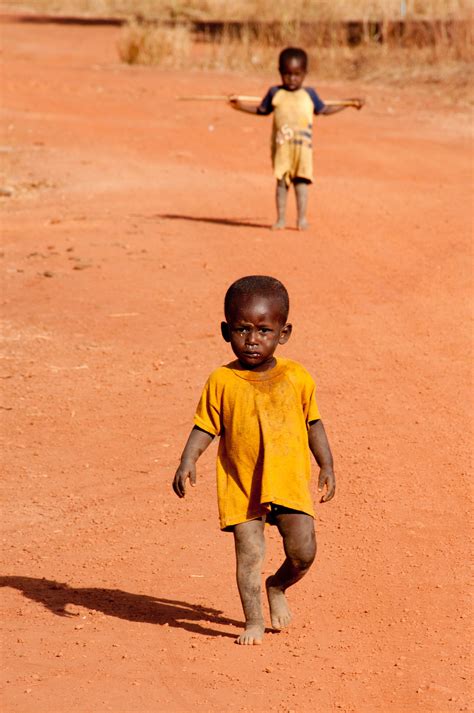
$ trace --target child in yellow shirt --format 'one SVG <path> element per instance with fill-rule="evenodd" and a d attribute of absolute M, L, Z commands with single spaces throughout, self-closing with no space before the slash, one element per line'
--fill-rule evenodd
<path fill-rule="evenodd" d="M 276 192 L 277 220 L 272 229 L 284 229 L 286 224 L 286 207 L 289 184 L 294 184 L 297 206 L 297 226 L 300 231 L 308 227 L 306 215 L 308 196 L 308 186 L 313 180 L 312 132 L 313 124 L 313 115 L 328 115 L 336 113 L 350 106 L 359 109 L 363 107 L 363 100 L 356 98 L 339 102 L 324 103 L 313 88 L 302 86 L 307 73 L 308 60 L 306 52 L 302 48 L 288 47 L 279 54 L 279 68 L 282 84 L 270 88 L 259 106 L 245 103 L 233 96 L 229 97 L 229 103 L 235 109 L 248 113 L 263 115 L 273 114 L 273 123 L 271 147 L 273 168 L 277 183 Z"/>
<path fill-rule="evenodd" d="M 315 385 L 307 371 L 298 362 L 273 356 L 277 346 L 287 343 L 293 327 L 287 322 L 289 307 L 288 293 L 281 282 L 269 276 L 249 276 L 238 280 L 229 287 L 225 299 L 225 320 L 221 325 L 223 338 L 230 343 L 236 359 L 212 372 L 205 386 L 195 414 L 194 425 L 183 452 L 172 487 L 179 497 L 184 497 L 188 478 L 193 487 L 196 483 L 196 462 L 215 436 L 220 436 L 217 460 L 217 491 L 221 529 L 234 533 L 237 565 L 237 582 L 245 617 L 245 629 L 236 642 L 245 645 L 262 643 L 264 629 L 261 598 L 261 574 L 264 551 L 264 522 L 276 525 L 282 537 L 286 558 L 276 573 L 267 579 L 266 586 L 273 629 L 281 630 L 292 620 L 284 592 L 304 576 L 315 558 L 316 544 L 313 519 L 314 513 L 309 487 L 311 450 L 320 468 L 318 490 L 327 489 L 320 502 L 330 501 L 336 492 L 331 452 L 315 399 Z"/>

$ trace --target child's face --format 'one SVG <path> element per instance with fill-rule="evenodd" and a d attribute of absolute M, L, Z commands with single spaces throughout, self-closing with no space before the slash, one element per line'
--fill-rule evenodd
<path fill-rule="evenodd" d="M 252 295 L 246 297 L 242 297 L 232 305 L 230 312 L 227 316 L 227 321 L 221 324 L 222 334 L 225 340 L 230 343 L 233 351 L 242 366 L 246 369 L 258 371 L 264 371 L 273 367 L 275 363 L 274 354 L 278 344 L 284 344 L 289 338 L 292 328 L 290 324 L 285 324 L 282 308 L 279 300 L 259 295 Z"/>
<path fill-rule="evenodd" d="M 297 91 L 302 85 L 306 75 L 306 71 L 303 66 L 300 59 L 295 58 L 291 58 L 284 63 L 280 70 L 281 77 L 283 85 L 288 91 Z"/>

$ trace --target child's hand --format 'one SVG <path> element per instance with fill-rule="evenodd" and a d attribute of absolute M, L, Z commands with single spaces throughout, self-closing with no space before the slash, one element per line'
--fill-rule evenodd
<path fill-rule="evenodd" d="M 229 95 L 228 98 L 228 102 L 232 108 L 236 109 L 240 109 L 240 102 L 237 96 L 235 95 Z"/>
<path fill-rule="evenodd" d="M 359 110 L 364 106 L 365 102 L 365 100 L 361 98 L 354 98 L 349 100 L 352 102 L 352 106 L 356 109 Z"/>
<path fill-rule="evenodd" d="M 186 481 L 189 480 L 192 487 L 196 486 L 196 461 L 211 443 L 214 436 L 209 433 L 198 428 L 194 427 L 191 431 L 180 460 L 180 464 L 175 475 L 172 486 L 174 491 L 179 498 L 183 498 L 186 493 Z"/>
<path fill-rule="evenodd" d="M 188 478 L 192 487 L 196 486 L 196 467 L 194 462 L 190 462 L 182 462 L 176 472 L 173 482 L 173 490 L 179 498 L 183 498 L 186 493 L 186 481 Z"/>
<path fill-rule="evenodd" d="M 322 503 L 330 501 L 334 497 L 335 493 L 336 484 L 335 483 L 335 477 L 332 468 L 326 468 L 322 467 L 319 474 L 318 485 L 318 491 L 321 493 L 326 485 L 326 493 L 321 496 L 320 502 Z"/>

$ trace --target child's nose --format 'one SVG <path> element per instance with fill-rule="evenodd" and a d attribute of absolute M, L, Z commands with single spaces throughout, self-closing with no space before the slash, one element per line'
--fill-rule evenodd
<path fill-rule="evenodd" d="M 257 330 L 250 330 L 247 334 L 247 340 L 246 340 L 248 345 L 256 344 L 257 342 L 257 337 L 258 333 Z"/>

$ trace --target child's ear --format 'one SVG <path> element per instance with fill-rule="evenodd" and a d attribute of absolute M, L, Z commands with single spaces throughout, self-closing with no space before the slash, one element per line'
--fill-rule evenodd
<path fill-rule="evenodd" d="M 230 328 L 227 322 L 223 321 L 222 323 L 221 321 L 221 333 L 223 338 L 226 343 L 230 342 Z"/>
<path fill-rule="evenodd" d="M 288 322 L 282 329 L 280 333 L 279 342 L 280 346 L 286 343 L 289 339 L 291 335 L 292 331 L 292 325 Z"/>

